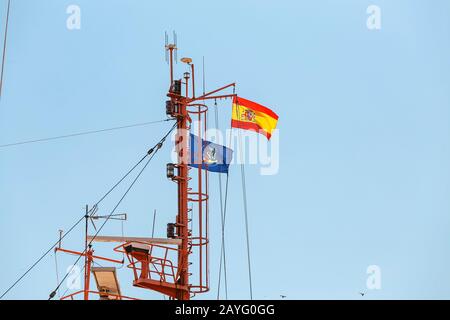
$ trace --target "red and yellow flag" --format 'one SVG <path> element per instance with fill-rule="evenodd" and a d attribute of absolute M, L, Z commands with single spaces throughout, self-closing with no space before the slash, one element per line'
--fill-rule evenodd
<path fill-rule="evenodd" d="M 232 113 L 232 120 L 231 125 L 233 128 L 237 128 L 255 131 L 264 135 L 270 140 L 273 131 L 276 127 L 278 119 L 278 115 L 268 108 L 246 99 L 237 96 L 233 98 Z"/>

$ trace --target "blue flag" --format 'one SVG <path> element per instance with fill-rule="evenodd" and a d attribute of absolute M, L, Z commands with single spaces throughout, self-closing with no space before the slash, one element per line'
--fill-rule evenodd
<path fill-rule="evenodd" d="M 208 141 L 202 140 L 197 136 L 190 134 L 190 162 L 189 166 L 198 168 L 201 164 L 203 169 L 207 170 L 211 172 L 228 173 L 228 169 L 232 159 L 233 150 L 224 146 Z M 202 147 L 201 153 L 199 153 L 199 148 Z M 199 159 L 200 155 L 203 158 Z"/>

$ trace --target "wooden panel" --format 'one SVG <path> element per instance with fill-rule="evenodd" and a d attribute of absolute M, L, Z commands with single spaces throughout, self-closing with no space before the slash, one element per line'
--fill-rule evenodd
<path fill-rule="evenodd" d="M 121 296 L 120 288 L 117 277 L 116 272 L 116 268 L 112 267 L 93 267 L 92 272 L 94 275 L 97 285 L 97 291 L 107 290 L 107 292 L 113 295 L 106 295 L 109 300 L 115 300 L 120 299 L 116 295 Z"/>
<path fill-rule="evenodd" d="M 151 244 L 162 244 L 177 245 L 181 245 L 181 239 L 158 238 L 135 237 L 108 236 L 96 236 L 93 242 L 114 242 L 118 243 L 133 242 L 143 242 Z M 88 241 L 92 240 L 93 236 L 88 236 Z"/>

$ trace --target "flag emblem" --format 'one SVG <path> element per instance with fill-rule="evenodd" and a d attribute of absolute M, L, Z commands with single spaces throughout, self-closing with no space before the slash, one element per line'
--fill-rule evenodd
<path fill-rule="evenodd" d="M 211 172 L 228 173 L 229 164 L 230 164 L 232 160 L 233 150 L 224 146 L 208 141 L 202 139 L 195 135 L 190 134 L 190 161 L 189 166 L 198 168 L 199 166 L 203 169 Z"/>
<path fill-rule="evenodd" d="M 253 122 L 255 122 L 255 115 L 254 111 L 247 109 L 246 109 L 241 116 L 241 120 Z"/>
<path fill-rule="evenodd" d="M 268 108 L 252 101 L 237 96 L 233 98 L 231 127 L 236 128 L 255 131 L 266 136 L 269 140 L 276 127 L 278 120 L 278 115 Z"/>
<path fill-rule="evenodd" d="M 217 164 L 218 161 L 216 157 L 216 148 L 211 146 L 211 144 L 210 144 L 205 147 L 203 161 L 209 165 L 213 164 Z"/>

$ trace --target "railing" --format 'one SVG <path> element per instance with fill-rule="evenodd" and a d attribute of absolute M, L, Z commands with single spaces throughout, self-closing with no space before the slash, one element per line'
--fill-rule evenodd
<path fill-rule="evenodd" d="M 162 245 L 135 241 L 126 243 L 114 248 L 114 251 L 126 254 L 129 261 L 127 267 L 133 269 L 135 280 L 142 279 L 150 279 L 170 283 L 175 283 L 178 278 L 177 266 L 175 266 L 169 258 L 169 253 L 178 253 L 178 249 Z M 145 259 L 137 258 L 131 253 L 126 252 L 124 248 L 133 243 L 145 244 L 150 249 Z M 162 251 L 160 256 L 155 256 L 154 251 L 158 249 Z"/>

